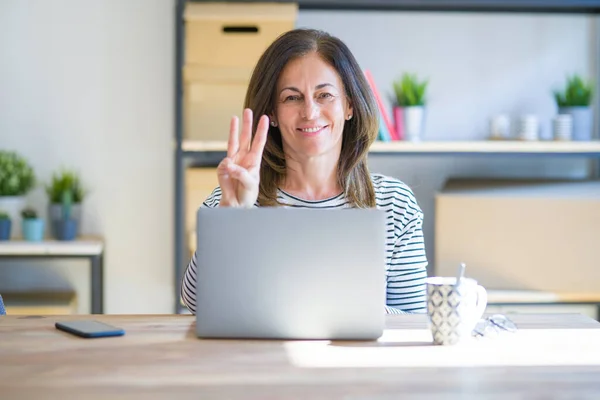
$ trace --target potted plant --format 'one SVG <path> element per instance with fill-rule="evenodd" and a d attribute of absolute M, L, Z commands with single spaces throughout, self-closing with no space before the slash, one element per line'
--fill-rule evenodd
<path fill-rule="evenodd" d="M 396 129 L 408 140 L 413 141 L 417 141 L 421 139 L 424 128 L 425 118 L 426 92 L 429 82 L 428 78 L 420 82 L 416 74 L 404 73 L 401 79 L 396 80 L 393 84 L 394 88 L 396 104 L 394 107 L 394 115 L 396 123 Z"/>
<path fill-rule="evenodd" d="M 50 183 L 46 188 L 50 203 L 49 208 L 49 214 L 50 218 L 52 235 L 59 240 L 72 240 L 77 236 L 81 219 L 81 205 L 86 193 L 81 183 L 80 177 L 74 170 L 63 169 L 54 173 Z"/>
<path fill-rule="evenodd" d="M 72 202 L 73 195 L 70 190 L 63 191 L 62 201 L 60 205 L 61 209 L 60 218 L 53 221 L 53 228 L 56 240 L 74 240 L 78 233 L 78 219 L 72 218 L 73 200 Z"/>
<path fill-rule="evenodd" d="M 26 159 L 17 153 L 13 151 L 0 150 L 0 208 L 6 212 L 11 220 L 17 220 L 25 202 L 25 195 L 35 186 L 35 177 L 33 169 Z M 14 224 L 11 231 L 11 237 L 16 237 L 21 235 L 19 224 Z"/>
<path fill-rule="evenodd" d="M 9 214 L 3 211 L 0 211 L 0 241 L 5 241 L 10 240 L 11 234 L 11 220 Z"/>
<path fill-rule="evenodd" d="M 567 81 L 564 90 L 555 90 L 553 93 L 558 109 L 558 115 L 567 114 L 572 116 L 572 139 L 578 141 L 587 141 L 591 139 L 592 135 L 592 110 L 591 106 L 593 95 L 593 85 L 591 81 L 586 81 L 575 73 L 573 76 L 567 77 Z"/>
<path fill-rule="evenodd" d="M 23 227 L 22 226 L 23 236 L 26 241 L 37 242 L 42 241 L 44 237 L 44 229 L 45 227 L 44 220 L 38 217 L 37 211 L 34 209 L 29 207 L 22 210 L 21 214 Z"/>

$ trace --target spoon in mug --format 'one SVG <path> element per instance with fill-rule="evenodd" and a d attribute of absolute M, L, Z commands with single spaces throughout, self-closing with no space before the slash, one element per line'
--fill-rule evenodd
<path fill-rule="evenodd" d="M 456 284 L 457 286 L 461 284 L 461 281 L 464 275 L 465 270 L 466 266 L 465 263 L 461 263 L 459 267 L 457 279 L 457 283 Z"/>

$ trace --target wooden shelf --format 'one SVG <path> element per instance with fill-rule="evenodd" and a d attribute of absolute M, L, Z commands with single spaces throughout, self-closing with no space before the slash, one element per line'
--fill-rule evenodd
<path fill-rule="evenodd" d="M 227 141 L 210 141 L 188 140 L 184 140 L 182 143 L 182 150 L 185 152 L 227 152 Z"/>
<path fill-rule="evenodd" d="M 373 153 L 446 153 L 450 154 L 473 153 L 530 154 L 584 154 L 591 155 L 596 154 L 600 156 L 600 141 L 585 142 L 533 141 L 493 141 L 489 141 L 439 142 L 407 142 L 403 141 L 391 142 L 375 142 L 372 146 L 370 151 Z"/>
<path fill-rule="evenodd" d="M 529 290 L 492 290 L 488 289 L 488 303 L 493 304 L 500 304 L 504 303 L 515 304 L 539 304 L 546 303 L 550 304 L 557 303 L 600 303 L 600 292 L 594 293 L 563 293 Z"/>
<path fill-rule="evenodd" d="M 537 141 L 440 141 L 407 142 L 403 141 L 383 142 L 377 140 L 372 146 L 370 152 L 374 154 L 397 153 L 422 154 L 554 154 L 600 156 L 600 141 L 581 142 Z M 195 141 L 187 140 L 182 143 L 182 150 L 186 153 L 197 153 L 226 152 L 228 142 L 222 141 Z"/>
<path fill-rule="evenodd" d="M 288 3 L 293 2 L 298 4 L 299 9 L 312 10 L 341 10 L 408 11 L 450 11 L 473 12 L 536 12 L 553 13 L 557 12 L 564 13 L 600 13 L 600 0 L 594 0 L 464 0 L 267 0 L 267 2 Z M 225 0 L 191 0 L 195 2 L 212 1 L 223 2 L 229 2 Z M 228 0 L 247 3 L 258 2 L 255 0 Z"/>
<path fill-rule="evenodd" d="M 104 245 L 102 240 L 95 238 L 84 238 L 71 241 L 46 240 L 39 242 L 31 242 L 20 240 L 0 241 L 0 256 L 21 256 L 25 255 L 30 256 L 93 256 L 102 254 Z"/>

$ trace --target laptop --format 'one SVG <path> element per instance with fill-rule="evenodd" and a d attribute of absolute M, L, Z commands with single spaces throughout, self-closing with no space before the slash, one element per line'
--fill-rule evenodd
<path fill-rule="evenodd" d="M 202 208 L 197 211 L 197 286 L 196 331 L 199 338 L 230 338 L 330 340 L 375 340 L 383 334 L 386 290 L 385 260 L 386 218 L 382 209 L 312 209 L 269 207 L 248 209 L 232 208 Z"/>

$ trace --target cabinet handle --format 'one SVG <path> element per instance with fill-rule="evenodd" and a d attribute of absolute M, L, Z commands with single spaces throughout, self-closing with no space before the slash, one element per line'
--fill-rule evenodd
<path fill-rule="evenodd" d="M 222 30 L 223 30 L 224 33 L 258 33 L 259 30 L 257 26 L 223 26 Z"/>

